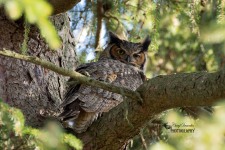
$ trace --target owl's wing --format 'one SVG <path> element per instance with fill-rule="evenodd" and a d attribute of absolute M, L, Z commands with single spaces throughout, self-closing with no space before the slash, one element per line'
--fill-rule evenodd
<path fill-rule="evenodd" d="M 64 101 L 61 105 L 63 111 L 60 117 L 64 120 L 72 119 L 85 120 L 81 116 L 92 116 L 90 120 L 89 119 L 89 124 L 95 120 L 101 112 L 106 112 L 116 106 L 123 101 L 122 92 L 118 94 L 107 91 L 100 88 L 93 87 L 77 83 L 78 84 L 71 84 L 66 94 Z M 91 63 L 78 67 L 77 71 L 85 75 L 87 75 L 94 79 L 114 84 L 115 85 L 128 88 L 132 90 L 136 90 L 143 82 L 143 72 L 138 69 L 134 67 L 120 62 L 115 60 L 107 59 L 103 60 L 93 63 Z M 81 123 L 84 124 L 86 123 Z"/>

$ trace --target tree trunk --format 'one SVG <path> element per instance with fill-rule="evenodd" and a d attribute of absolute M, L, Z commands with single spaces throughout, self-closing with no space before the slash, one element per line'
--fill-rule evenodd
<path fill-rule="evenodd" d="M 65 88 L 65 81 L 68 79 L 53 72 L 36 65 L 19 60 L 0 56 L 0 97 L 4 101 L 10 105 L 21 109 L 24 114 L 26 118 L 26 124 L 33 126 L 41 126 L 44 121 L 44 117 L 40 115 L 40 111 L 45 110 L 50 110 L 55 111 L 62 99 Z M 56 51 L 51 50 L 45 42 L 41 37 L 38 29 L 34 26 L 30 26 L 30 31 L 28 37 L 28 46 L 27 55 L 37 56 L 41 58 L 52 62 L 59 66 L 66 68 L 74 69 L 77 65 L 75 49 L 74 48 L 74 41 L 72 35 L 70 31 L 69 20 L 67 14 L 61 14 L 51 18 L 53 23 L 56 27 L 60 37 L 62 41 L 62 47 Z M 0 10 L 0 49 L 9 49 L 20 53 L 22 44 L 24 40 L 24 23 L 22 19 L 14 22 L 8 19 L 4 13 L 4 10 Z"/>

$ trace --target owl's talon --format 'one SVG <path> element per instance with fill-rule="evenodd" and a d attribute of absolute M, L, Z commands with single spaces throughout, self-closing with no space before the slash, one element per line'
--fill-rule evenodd
<path fill-rule="evenodd" d="M 91 76 L 86 70 L 83 74 L 88 77 L 90 77 Z"/>

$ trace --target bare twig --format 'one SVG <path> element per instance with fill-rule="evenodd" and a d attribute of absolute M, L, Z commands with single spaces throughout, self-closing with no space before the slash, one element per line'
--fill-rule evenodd
<path fill-rule="evenodd" d="M 148 150 L 148 148 L 144 137 L 142 133 L 139 134 L 143 145 L 145 150 Z"/>
<path fill-rule="evenodd" d="M 111 19 L 111 18 L 117 21 L 117 25 L 116 30 L 118 29 L 120 24 L 121 24 L 118 18 L 108 13 L 106 16 L 104 13 L 103 17 L 105 17 L 107 19 Z"/>

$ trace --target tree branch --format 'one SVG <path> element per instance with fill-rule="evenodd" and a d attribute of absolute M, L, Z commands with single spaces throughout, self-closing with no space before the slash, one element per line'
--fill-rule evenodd
<path fill-rule="evenodd" d="M 160 76 L 154 78 L 149 80 L 139 87 L 137 90 L 141 94 L 144 101 L 142 105 L 139 105 L 136 100 L 127 98 L 125 101 L 110 111 L 111 112 L 106 113 L 93 124 L 88 130 L 88 131 L 78 136 L 85 141 L 85 149 L 93 146 L 97 149 L 122 149 L 123 145 L 132 137 L 139 134 L 141 128 L 148 122 L 156 117 L 156 115 L 168 109 L 179 107 L 184 107 L 189 106 L 193 107 L 198 106 L 210 106 L 220 99 L 225 98 L 225 72 L 223 71 L 212 73 L 203 72 L 193 73 L 183 73 L 170 75 Z M 113 145 L 111 147 L 108 145 Z"/>
<path fill-rule="evenodd" d="M 117 25 L 116 30 L 117 31 L 120 25 L 121 24 L 119 19 L 116 17 L 108 13 L 107 15 L 105 14 L 102 16 L 105 18 L 109 20 L 109 19 L 113 19 L 117 21 Z"/>
<path fill-rule="evenodd" d="M 54 11 L 53 15 L 60 14 L 58 13 L 63 13 L 73 8 L 76 4 L 80 2 L 82 0 L 65 0 L 67 1 L 63 0 L 48 0 L 51 5 L 53 6 L 54 10 Z"/>
<path fill-rule="evenodd" d="M 99 81 L 85 76 L 75 71 L 67 69 L 62 68 L 57 66 L 52 63 L 41 59 L 37 57 L 32 56 L 28 56 L 22 55 L 18 53 L 8 50 L 0 50 L 0 55 L 1 55 L 5 56 L 22 60 L 33 63 L 34 64 L 39 65 L 43 67 L 53 71 L 61 75 L 68 76 L 73 78 L 83 84 L 101 88 L 114 93 L 122 94 L 131 98 L 134 99 L 142 100 L 139 93 L 131 90 L 127 88 L 121 87 L 104 82 Z"/>
<path fill-rule="evenodd" d="M 97 27 L 95 41 L 95 49 L 99 46 L 100 36 L 101 31 L 102 27 L 102 23 L 103 13 L 103 7 L 102 0 L 97 0 Z"/>

